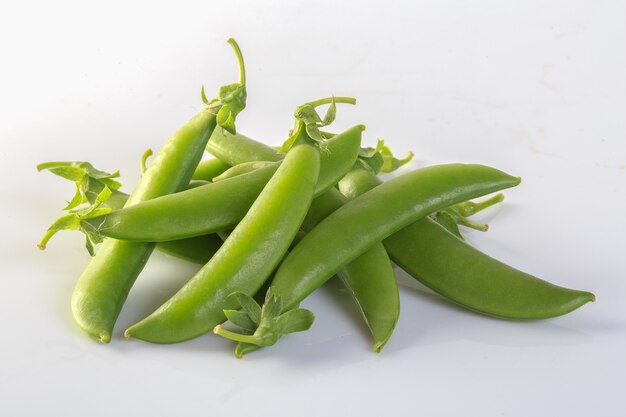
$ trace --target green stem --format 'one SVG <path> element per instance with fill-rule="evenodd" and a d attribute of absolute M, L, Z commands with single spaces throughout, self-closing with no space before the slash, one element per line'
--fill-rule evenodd
<path fill-rule="evenodd" d="M 223 337 L 234 341 L 252 344 L 259 345 L 261 341 L 260 342 L 259 338 L 253 335 L 244 335 L 239 333 L 233 332 L 224 328 L 220 325 L 214 326 L 213 332 L 218 335 Z"/>
<path fill-rule="evenodd" d="M 454 210 L 460 215 L 464 217 L 468 217 L 473 215 L 479 212 L 504 200 L 504 196 L 502 193 L 498 193 L 490 198 L 483 201 L 478 202 L 468 201 L 458 204 L 454 206 Z"/>
<path fill-rule="evenodd" d="M 233 49 L 237 59 L 239 71 L 239 83 L 245 87 L 246 81 L 246 76 L 243 56 L 239 46 L 233 38 L 229 38 L 227 41 Z"/>
<path fill-rule="evenodd" d="M 48 230 L 44 236 L 41 240 L 37 245 L 37 247 L 41 250 L 45 250 L 48 242 L 57 232 L 56 230 Z"/>
<path fill-rule="evenodd" d="M 356 104 L 356 99 L 351 97 L 328 97 L 320 99 L 311 102 L 305 103 L 313 107 L 316 107 L 327 104 L 332 104 L 333 100 L 335 103 L 352 104 Z"/>
<path fill-rule="evenodd" d="M 479 223 L 475 222 L 464 217 L 457 217 L 457 223 L 466 227 L 485 232 L 489 229 L 487 224 Z"/>
<path fill-rule="evenodd" d="M 146 170 L 147 165 L 146 164 L 148 158 L 153 155 L 153 152 L 151 148 L 148 148 L 143 154 L 140 161 L 140 171 L 142 175 Z"/>

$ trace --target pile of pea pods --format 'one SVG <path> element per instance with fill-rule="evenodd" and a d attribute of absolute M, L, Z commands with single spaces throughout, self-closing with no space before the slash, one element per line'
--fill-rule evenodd
<path fill-rule="evenodd" d="M 593 293 L 559 287 L 506 265 L 477 250 L 464 241 L 458 227 L 487 228 L 467 218 L 503 199 L 499 193 L 477 202 L 469 201 L 518 185 L 521 179 L 487 166 L 471 164 L 436 165 L 410 171 L 383 182 L 377 174 L 392 172 L 409 161 L 412 155 L 398 160 L 380 140 L 375 148 L 360 147 L 364 125 L 357 125 L 337 134 L 326 130 L 335 119 L 338 105 L 356 104 L 351 97 L 327 97 L 296 107 L 295 124 L 279 150 L 238 133 L 234 122 L 246 104 L 246 78 L 242 55 L 236 41 L 229 39 L 239 63 L 239 82 L 221 87 L 213 100 L 208 100 L 202 88 L 203 108 L 183 125 L 147 165 L 151 150 L 141 158 L 142 178 L 130 195 L 120 192 L 119 173 L 102 172 L 87 162 L 48 162 L 37 166 L 76 183 L 76 191 L 62 216 L 50 226 L 39 246 L 41 250 L 59 230 L 80 230 L 86 235 L 86 246 L 92 257 L 77 283 L 70 302 L 75 321 L 85 333 L 107 344 L 116 321 L 131 288 L 154 249 L 203 265 L 173 296 L 145 318 L 126 329 L 125 336 L 155 343 L 178 343 L 212 332 L 236 342 L 236 357 L 273 344 L 287 334 L 309 329 L 315 320 L 312 312 L 298 306 L 305 298 L 335 275 L 350 292 L 373 338 L 374 351 L 380 351 L 392 335 L 400 310 L 394 264 L 428 287 L 454 303 L 485 315 L 514 320 L 544 319 L 566 314 L 594 299 Z M 317 113 L 319 106 L 328 106 L 324 117 Z M 214 157 L 202 161 L 205 150 Z"/>

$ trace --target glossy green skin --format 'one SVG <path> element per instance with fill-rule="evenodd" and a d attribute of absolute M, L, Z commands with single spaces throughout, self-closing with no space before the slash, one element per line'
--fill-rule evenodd
<path fill-rule="evenodd" d="M 169 255 L 195 263 L 204 265 L 213 255 L 218 250 L 222 243 L 222 239 L 218 236 L 214 234 L 210 234 L 191 238 L 161 242 L 156 245 L 156 249 Z M 104 202 L 103 206 L 116 210 L 122 208 L 126 202 L 129 196 L 126 194 L 117 190 L 112 190 L 112 196 Z M 87 195 L 91 204 L 93 203 L 96 197 L 102 190 L 104 186 L 96 180 L 90 179 Z M 193 180 L 190 185 L 194 184 Z"/>
<path fill-rule="evenodd" d="M 192 237 L 232 228 L 241 220 L 280 164 L 280 161 L 272 165 L 241 175 L 189 190 L 165 196 L 85 221 L 105 236 L 125 240 L 159 242 Z M 322 152 L 320 159 L 320 172 L 315 191 L 316 196 L 320 195 L 336 184 L 342 176 L 350 170 L 358 155 L 363 126 L 357 125 L 328 140 L 328 152 Z"/>
<path fill-rule="evenodd" d="M 104 235 L 112 238 L 125 240 L 159 242 L 192 237 L 208 234 L 234 227 L 245 215 L 259 194 L 278 168 L 277 164 L 247 174 L 195 188 L 175 194 L 171 194 L 130 207 L 114 211 L 106 215 L 87 221 Z"/>
<path fill-rule="evenodd" d="M 156 244 L 152 243 L 131 242 L 106 239 L 80 276 L 72 294 L 71 305 L 74 319 L 83 331 L 105 343 L 109 342 L 115 322 L 131 287 L 147 261 Z M 191 119 L 168 140 L 144 174 L 139 184 L 127 201 L 126 206 L 130 206 L 139 202 L 182 190 L 187 186 L 198 163 L 216 123 L 214 115 L 203 110 Z"/>
<path fill-rule="evenodd" d="M 374 351 L 380 351 L 392 334 L 398 319 L 400 310 L 398 287 L 391 263 L 383 244 L 379 242 L 339 270 L 337 274 L 352 295 L 374 339 Z M 302 226 L 304 232 L 309 232 L 326 217 L 345 204 L 348 200 L 334 188 L 314 200 Z"/>
<path fill-rule="evenodd" d="M 232 292 L 240 291 L 253 296 L 279 263 L 299 229 L 312 200 L 320 168 L 319 150 L 315 147 L 304 144 L 292 148 L 283 162 L 256 200 L 247 214 L 228 237 L 215 255 L 200 271 L 171 298 L 147 318 L 127 329 L 125 335 L 156 343 L 176 343 L 196 337 L 208 332 L 216 325 L 226 320 L 223 310 L 238 307 L 233 299 L 228 297 Z"/>
<path fill-rule="evenodd" d="M 565 314 L 596 298 L 591 293 L 559 287 L 506 265 L 486 255 L 455 236 L 434 221 L 426 218 L 407 226 L 383 241 L 388 253 L 395 263 L 420 282 L 448 299 L 477 312 L 496 317 L 515 320 L 544 319 Z M 351 199 L 381 184 L 381 180 L 370 172 L 360 170 L 350 172 L 339 184 L 340 191 Z"/>
<path fill-rule="evenodd" d="M 207 151 L 220 160 L 231 166 L 235 166 L 244 163 L 254 161 L 278 161 L 283 159 L 284 155 L 279 153 L 273 148 L 239 133 L 235 135 L 231 134 L 223 129 L 215 129 L 206 147 Z"/>
<path fill-rule="evenodd" d="M 284 310 L 292 308 L 347 264 L 379 242 L 406 226 L 444 207 L 517 185 L 520 180 L 495 169 L 481 165 L 449 164 L 429 167 L 413 171 L 392 179 L 344 205 L 325 219 L 309 233 L 303 239 L 284 260 L 275 275 L 272 286 L 283 299 Z"/>
<path fill-rule="evenodd" d="M 213 178 L 218 176 L 230 168 L 230 165 L 216 158 L 201 161 L 192 176 L 192 180 L 201 180 L 211 182 Z M 220 129 L 214 129 L 217 130 L 222 130 Z"/>

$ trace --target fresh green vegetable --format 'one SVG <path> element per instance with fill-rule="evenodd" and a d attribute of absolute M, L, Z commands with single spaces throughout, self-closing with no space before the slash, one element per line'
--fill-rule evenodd
<path fill-rule="evenodd" d="M 101 216 L 84 219 L 79 224 L 88 235 L 104 236 L 125 240 L 158 242 L 197 236 L 233 228 L 245 215 L 263 188 L 282 162 L 278 161 L 268 166 L 247 173 L 192 189 L 154 199 Z M 339 180 L 353 166 L 358 154 L 363 126 L 359 125 L 349 129 L 325 143 L 326 152 L 321 153 L 320 166 L 320 174 L 314 194 L 319 195 L 335 185 Z"/>
<path fill-rule="evenodd" d="M 320 172 L 320 151 L 315 140 L 309 136 L 309 131 L 298 127 L 295 134 L 288 140 L 289 144 L 282 147 L 288 154 L 244 217 L 229 235 L 216 255 L 182 288 L 169 300 L 148 317 L 126 330 L 125 335 L 156 343 L 176 343 L 202 335 L 227 318 L 222 310 L 231 310 L 237 307 L 235 298 L 228 298 L 229 294 L 237 291 L 251 296 L 260 288 L 281 260 L 298 231 L 313 198 L 316 187 L 320 189 L 318 176 Z M 348 130 L 345 135 L 338 135 L 336 140 L 357 134 L 360 138 L 361 126 Z M 300 120 L 296 110 L 297 126 L 304 126 L 305 122 Z M 314 105 L 327 104 L 328 100 L 319 100 Z M 331 106 L 344 99 L 332 99 Z M 357 154 L 350 162 L 354 163 Z M 231 179 L 246 177 L 242 175 Z M 227 180 L 215 184 L 224 184 Z"/>
<path fill-rule="evenodd" d="M 228 130 L 234 131 L 234 119 L 245 105 L 245 73 L 242 56 L 238 46 L 234 40 L 228 39 L 238 58 L 240 73 L 240 82 L 221 88 L 217 97 L 173 135 L 158 154 L 127 201 L 126 206 L 131 206 L 140 202 L 171 193 L 180 191 L 187 186 L 199 162 L 211 134 L 217 124 Z M 109 342 L 114 324 L 130 289 L 149 257 L 155 245 L 151 243 L 119 241 L 112 239 L 107 239 L 85 269 L 77 283 L 72 296 L 72 310 L 75 320 L 83 331 L 105 343 Z"/>
<path fill-rule="evenodd" d="M 284 312 L 290 310 L 344 266 L 379 242 L 401 229 L 435 211 L 460 202 L 519 184 L 520 179 L 491 168 L 479 165 L 450 164 L 424 168 L 407 173 L 391 180 L 344 205 L 322 221 L 319 225 L 309 232 L 284 260 L 277 271 L 270 288 L 275 296 L 281 298 L 280 302 Z M 218 326 L 214 331 L 236 341 L 266 346 L 275 343 L 282 334 L 272 327 L 258 327 L 252 335 L 225 335 Z"/>

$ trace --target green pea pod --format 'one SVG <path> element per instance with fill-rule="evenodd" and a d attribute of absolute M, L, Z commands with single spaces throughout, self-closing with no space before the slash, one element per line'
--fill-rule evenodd
<path fill-rule="evenodd" d="M 278 270 L 272 283 L 275 293 L 282 296 L 284 309 L 291 309 L 345 265 L 379 242 L 401 229 L 427 215 L 442 208 L 519 184 L 520 179 L 486 166 L 465 164 L 447 164 L 419 169 L 394 178 L 346 204 L 327 217 L 300 242 L 284 260 Z"/>
<path fill-rule="evenodd" d="M 212 257 L 222 244 L 222 239 L 218 236 L 214 234 L 210 234 L 190 238 L 161 242 L 156 245 L 156 249 L 169 255 L 195 263 L 204 265 Z M 112 196 L 105 201 L 104 205 L 114 210 L 122 208 L 128 199 L 128 195 L 115 189 Z M 104 185 L 97 181 L 90 179 L 87 193 L 88 198 L 96 196 L 102 191 Z M 95 202 L 90 198 L 90 203 Z"/>
<path fill-rule="evenodd" d="M 253 334 L 239 334 L 216 325 L 214 332 L 239 343 L 235 354 L 240 355 L 253 350 L 249 345 L 271 346 L 281 337 L 291 332 L 305 330 L 313 318 L 306 319 L 310 312 L 297 307 L 302 300 L 342 268 L 390 235 L 435 211 L 460 202 L 519 184 L 520 179 L 489 167 L 478 165 L 450 164 L 429 167 L 410 172 L 387 182 L 342 206 L 323 220 L 302 239 L 285 258 L 276 272 L 261 310 L 261 317 Z"/>
<path fill-rule="evenodd" d="M 238 308 L 235 300 L 227 296 L 237 291 L 252 295 L 258 290 L 280 261 L 297 233 L 312 200 L 320 168 L 319 149 L 303 143 L 292 148 L 272 178 L 251 206 L 249 211 L 228 237 L 219 251 L 194 277 L 169 300 L 151 315 L 127 329 L 125 335 L 156 343 L 176 343 L 202 335 L 226 319 L 223 310 Z"/>
<path fill-rule="evenodd" d="M 370 249 L 347 264 L 336 273 L 352 295 L 374 339 L 374 349 L 377 353 L 383 348 L 393 332 L 399 316 L 400 309 L 398 289 L 395 275 L 389 258 L 382 243 L 378 242 Z M 332 189 L 314 200 L 302 226 L 304 232 L 309 232 L 321 221 L 348 201 L 345 197 L 335 189 Z"/>
<path fill-rule="evenodd" d="M 83 331 L 105 343 L 110 341 L 112 330 L 128 293 L 155 246 L 155 243 L 133 242 L 106 239 L 78 280 L 72 295 L 71 305 L 75 320 Z M 238 58 L 241 83 L 232 86 L 232 90 L 239 92 L 228 99 L 214 101 L 191 119 L 172 136 L 157 155 L 126 203 L 128 207 L 143 201 L 183 190 L 190 181 L 213 130 L 217 124 L 216 113 L 225 114 L 225 107 L 229 111 L 228 128 L 232 130 L 232 124 L 236 115 L 245 105 L 245 73 L 241 51 L 234 40 L 228 39 Z"/>
<path fill-rule="evenodd" d="M 207 145 L 207 151 L 220 160 L 231 166 L 235 166 L 244 163 L 254 161 L 278 161 L 283 159 L 284 155 L 280 154 L 273 148 L 250 138 L 240 133 L 232 134 L 223 130 L 215 130 L 212 135 Z"/>
<path fill-rule="evenodd" d="M 110 341 L 112 329 L 130 289 L 149 257 L 155 245 L 151 243 L 121 241 L 113 239 L 106 239 L 79 278 L 72 295 L 72 312 L 77 323 L 86 333 L 106 343 Z M 189 183 L 192 174 L 201 157 L 211 132 L 215 126 L 215 116 L 209 112 L 201 112 L 193 118 L 175 134 L 157 156 L 143 177 L 139 185 L 128 199 L 126 206 L 130 206 L 143 200 L 178 191 Z"/>
<path fill-rule="evenodd" d="M 392 260 L 408 273 L 420 282 L 450 300 L 477 312 L 501 318 L 521 320 L 532 319 L 543 319 L 565 314 L 596 298 L 589 292 L 574 290 L 557 286 L 510 267 L 484 254 L 458 238 L 431 219 L 425 218 L 406 227 L 384 240 L 385 247 Z M 382 183 L 375 175 L 363 170 L 350 172 L 339 184 L 342 193 L 352 199 Z"/>
<path fill-rule="evenodd" d="M 129 207 L 83 221 L 81 225 L 92 233 L 96 232 L 103 236 L 126 240 L 159 242 L 202 235 L 234 227 L 244 216 L 267 182 L 281 163 L 280 161 L 269 166 L 241 175 L 203 186 L 154 199 Z M 341 133 L 327 141 L 327 152 L 321 152 L 319 178 L 315 191 L 316 196 L 323 193 L 335 185 L 343 175 L 351 169 L 358 155 L 363 125 L 357 125 Z"/>
<path fill-rule="evenodd" d="M 230 165 L 217 158 L 213 158 L 200 162 L 193 174 L 192 180 L 202 180 L 211 182 L 213 178 L 217 177 L 230 168 Z M 215 129 L 214 132 L 223 130 L 221 129 Z"/>

